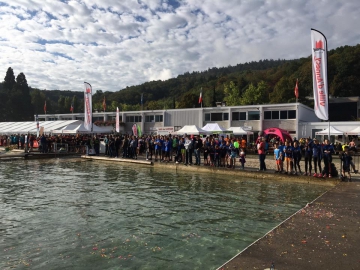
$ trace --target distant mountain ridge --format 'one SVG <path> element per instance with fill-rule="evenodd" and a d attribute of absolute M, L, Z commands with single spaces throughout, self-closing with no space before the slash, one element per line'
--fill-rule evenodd
<path fill-rule="evenodd" d="M 201 89 L 203 94 L 203 107 L 215 106 L 216 101 L 225 101 L 227 105 L 238 105 L 295 102 L 294 88 L 297 78 L 299 82 L 299 102 L 312 106 L 311 101 L 304 98 L 312 95 L 312 69 L 311 56 L 292 60 L 275 60 L 269 59 L 245 63 L 227 67 L 213 68 L 200 72 L 187 72 L 176 77 L 163 81 L 151 81 L 138 85 L 127 87 L 115 92 L 104 92 L 100 89 L 93 89 L 93 108 L 99 111 L 103 110 L 103 101 L 105 96 L 108 111 L 115 111 L 117 106 L 122 111 L 147 109 L 151 110 L 179 108 L 200 107 L 198 100 Z M 344 97 L 349 96 L 358 96 L 360 87 L 360 44 L 353 46 L 343 46 L 328 52 L 328 71 L 329 91 L 332 96 Z M 83 112 L 83 93 L 76 91 L 44 90 L 29 88 L 29 92 L 34 113 L 43 113 L 43 106 L 46 100 L 49 113 L 70 113 L 71 102 L 74 106 L 74 112 Z M 11 92 L 7 88 L 10 84 L 5 81 L 0 85 L 0 93 L 5 96 Z"/>

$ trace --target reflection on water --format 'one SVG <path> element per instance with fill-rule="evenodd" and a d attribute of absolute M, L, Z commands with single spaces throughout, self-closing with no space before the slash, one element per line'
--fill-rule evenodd
<path fill-rule="evenodd" d="M 73 160 L 58 160 L 44 161 L 23 161 L 11 163 L 0 163 L 0 252 L 0 269 L 23 269 L 30 265 L 32 269 L 214 269 L 229 259 L 287 217 L 324 192 L 326 188 L 321 186 L 315 186 L 236 178 L 222 175 L 200 174 L 187 172 L 181 173 L 125 164 L 112 164 Z"/>

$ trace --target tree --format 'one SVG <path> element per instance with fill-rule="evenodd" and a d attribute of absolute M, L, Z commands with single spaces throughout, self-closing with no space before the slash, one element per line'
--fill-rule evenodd
<path fill-rule="evenodd" d="M 65 97 L 62 95 L 61 94 L 58 100 L 58 113 L 64 113 L 66 112 L 65 105 Z"/>
<path fill-rule="evenodd" d="M 29 89 L 25 75 L 21 73 L 16 77 L 16 82 L 9 96 L 7 107 L 10 112 L 11 112 L 11 116 L 14 121 L 28 121 L 33 119 L 34 111 L 33 106 L 31 102 L 31 98 Z"/>
<path fill-rule="evenodd" d="M 294 79 L 286 77 L 282 77 L 279 81 L 275 86 L 274 90 L 270 95 L 270 103 L 280 103 L 295 102 L 296 98 L 294 92 L 294 88 L 296 83 L 296 79 Z"/>
<path fill-rule="evenodd" d="M 260 81 L 257 85 L 256 87 L 251 83 L 247 89 L 245 91 L 242 96 L 240 100 L 240 104 L 242 105 L 246 105 L 261 104 L 268 102 L 268 86 L 264 81 Z"/>
<path fill-rule="evenodd" d="M 197 106 L 198 102 L 199 95 L 189 92 L 180 97 L 178 102 L 177 104 L 177 108 L 193 108 Z"/>
<path fill-rule="evenodd" d="M 227 84 L 224 84 L 224 90 L 225 96 L 224 101 L 226 101 L 226 105 L 229 106 L 235 106 L 240 104 L 240 92 L 233 81 L 229 81 L 231 82 Z"/>
<path fill-rule="evenodd" d="M 34 112 L 36 114 L 40 114 L 44 113 L 43 109 L 45 101 L 45 94 L 41 91 L 38 89 L 32 89 L 31 94 L 30 92 L 31 98 L 31 102 L 33 106 Z"/>

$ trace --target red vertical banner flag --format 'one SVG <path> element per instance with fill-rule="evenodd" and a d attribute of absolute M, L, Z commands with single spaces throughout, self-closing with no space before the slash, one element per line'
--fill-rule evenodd
<path fill-rule="evenodd" d="M 104 113 L 106 110 L 106 100 L 104 95 L 103 103 L 102 104 Z"/>
<path fill-rule="evenodd" d="M 313 87 L 314 99 L 314 109 L 316 116 L 320 119 L 325 120 L 329 120 L 328 101 L 328 88 L 327 65 L 327 42 L 326 38 L 322 33 L 315 29 L 311 29 L 312 60 Z"/>
<path fill-rule="evenodd" d="M 46 104 L 46 100 L 45 99 L 44 108 L 44 112 L 46 115 L 47 108 Z"/>
<path fill-rule="evenodd" d="M 70 112 L 73 112 L 74 110 L 73 103 L 71 103 Z"/>
<path fill-rule="evenodd" d="M 119 134 L 120 130 L 120 120 L 119 109 L 117 106 L 116 115 L 116 132 L 118 132 Z"/>
<path fill-rule="evenodd" d="M 199 102 L 197 103 L 201 104 L 203 100 L 202 95 L 202 87 L 201 89 L 199 98 Z"/>
<path fill-rule="evenodd" d="M 298 99 L 299 95 L 298 84 L 298 80 L 297 78 L 295 87 L 294 92 L 296 99 Z"/>
<path fill-rule="evenodd" d="M 84 95 L 84 125 L 85 129 L 91 132 L 92 132 L 92 88 L 90 84 L 86 82 L 84 82 L 84 88 L 85 86 Z"/>

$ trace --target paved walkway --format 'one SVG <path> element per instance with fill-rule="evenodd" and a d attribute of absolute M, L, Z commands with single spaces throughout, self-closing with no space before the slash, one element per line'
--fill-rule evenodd
<path fill-rule="evenodd" d="M 300 269 L 324 269 L 329 270 L 334 269 L 360 269 L 360 182 L 358 179 L 352 182 L 342 182 L 309 205 L 302 209 L 252 245 L 230 261 L 218 269 L 269 269 L 273 262 L 276 270 L 289 269 L 293 270 Z"/>

